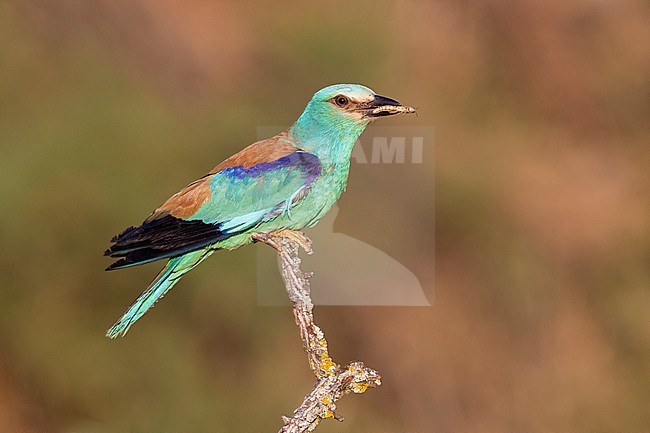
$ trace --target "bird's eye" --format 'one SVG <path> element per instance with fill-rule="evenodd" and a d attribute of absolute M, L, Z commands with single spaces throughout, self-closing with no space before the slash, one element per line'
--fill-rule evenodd
<path fill-rule="evenodd" d="M 342 95 L 339 95 L 334 98 L 334 100 L 335 104 L 340 107 L 344 107 L 348 105 L 349 101 L 350 100 L 346 97 Z"/>

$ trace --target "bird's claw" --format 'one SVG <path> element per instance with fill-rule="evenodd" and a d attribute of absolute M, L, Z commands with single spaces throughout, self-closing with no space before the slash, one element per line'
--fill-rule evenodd
<path fill-rule="evenodd" d="M 254 232 L 252 235 L 253 240 L 257 242 L 261 242 L 266 244 L 272 247 L 278 251 L 280 251 L 280 245 L 271 238 L 271 237 L 272 236 L 267 233 Z"/>

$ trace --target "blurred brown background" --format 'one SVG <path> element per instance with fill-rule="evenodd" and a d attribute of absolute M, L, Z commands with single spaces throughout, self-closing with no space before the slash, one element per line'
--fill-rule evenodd
<path fill-rule="evenodd" d="M 650 151 L 650 8 L 645 1 L 374 1 L 319 3 L 264 2 L 258 3 L 174 0 L 26 1 L 0 1 L 0 240 L 0 432 L 232 432 L 277 431 L 282 413 L 290 413 L 313 383 L 289 309 L 255 307 L 254 248 L 218 255 L 194 271 L 123 339 L 111 342 L 102 335 L 155 273 L 158 265 L 104 274 L 108 261 L 100 255 L 112 235 L 143 218 L 172 193 L 254 139 L 256 126 L 291 124 L 315 90 L 334 82 L 358 82 L 420 108 L 418 118 L 389 119 L 386 124 L 436 127 L 436 285 L 429 308 L 318 307 L 316 313 L 338 361 L 360 359 L 383 373 L 383 387 L 339 402 L 345 423 L 325 422 L 317 432 L 650 432 L 649 314 L 650 308 Z M 349 191 L 342 197 L 341 218 L 363 224 L 364 212 L 350 212 L 374 194 L 406 195 L 387 178 L 368 180 L 353 172 Z M 381 212 L 412 230 L 433 216 L 392 205 Z M 432 185 L 434 173 L 417 181 Z M 422 256 L 417 245 L 411 250 L 414 260 Z"/>

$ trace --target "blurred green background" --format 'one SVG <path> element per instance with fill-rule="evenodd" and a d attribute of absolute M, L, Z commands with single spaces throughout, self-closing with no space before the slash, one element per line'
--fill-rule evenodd
<path fill-rule="evenodd" d="M 214 257 L 194 271 L 123 339 L 111 342 L 102 335 L 155 274 L 158 265 L 104 274 L 108 261 L 101 254 L 114 234 L 139 221 L 171 194 L 256 138 L 256 125 L 290 125 L 315 90 L 335 82 L 361 83 L 420 108 L 418 118 L 387 119 L 386 124 L 436 127 L 436 173 L 415 180 L 436 189 L 436 279 L 431 308 L 318 307 L 316 313 L 339 363 L 358 358 L 383 373 L 383 387 L 339 402 L 345 423 L 327 421 L 317 431 L 344 432 L 638 432 L 650 430 L 650 320 L 650 151 L 650 49 L 650 9 L 646 1 L 374 1 L 317 3 L 127 0 L 5 0 L 0 3 L 0 267 L 0 432 L 225 432 L 278 431 L 281 414 L 290 414 L 313 384 L 289 308 L 256 307 L 254 247 Z M 364 226 L 363 202 L 374 195 L 402 195 L 426 201 L 419 191 L 403 192 L 387 178 L 369 179 L 353 170 L 350 188 L 342 199 L 341 218 Z M 389 219 L 415 232 L 432 217 L 426 207 L 390 207 L 382 210 Z M 388 233 L 376 233 L 377 242 L 400 242 Z M 414 244 L 411 262 L 427 256 Z"/>

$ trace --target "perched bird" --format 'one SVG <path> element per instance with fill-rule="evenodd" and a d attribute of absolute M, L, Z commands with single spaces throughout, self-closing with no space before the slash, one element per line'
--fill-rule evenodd
<path fill-rule="evenodd" d="M 111 338 L 125 334 L 132 325 L 185 274 L 218 249 L 230 250 L 253 242 L 253 233 L 266 233 L 286 229 L 298 230 L 315 225 L 339 198 L 346 186 L 353 146 L 369 123 L 379 117 L 403 113 L 415 113 L 414 109 L 389 98 L 377 95 L 370 89 L 361 85 L 339 84 L 323 88 L 314 95 L 297 121 L 287 130 L 273 137 L 253 143 L 221 163 L 203 177 L 191 183 L 164 202 L 139 227 L 129 227 L 111 240 L 113 244 L 104 254 L 118 259 L 107 270 L 121 269 L 167 258 L 166 264 L 146 290 L 134 302 L 120 319 L 106 333 Z"/>

